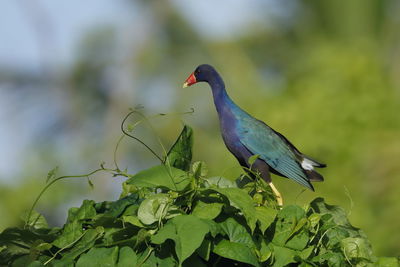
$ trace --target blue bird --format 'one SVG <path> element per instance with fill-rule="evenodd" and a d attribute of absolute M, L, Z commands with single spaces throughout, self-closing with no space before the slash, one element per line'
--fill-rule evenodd
<path fill-rule="evenodd" d="M 215 105 L 219 118 L 222 137 L 227 148 L 236 158 L 242 167 L 250 168 L 254 171 L 258 172 L 263 179 L 268 183 L 276 196 L 278 205 L 283 206 L 283 200 L 281 195 L 272 182 L 270 172 L 291 179 L 304 186 L 314 191 L 311 181 L 324 181 L 323 177 L 313 169 L 316 167 L 321 168 L 327 166 L 301 153 L 288 139 L 278 132 L 273 129 L 263 122 L 253 117 L 236 105 L 227 94 L 224 82 L 216 70 L 210 65 L 204 64 L 197 67 L 195 71 L 188 77 L 183 86 L 184 87 L 190 86 L 198 82 L 207 82 L 211 87 Z M 248 159 L 254 155 L 258 155 L 256 161 L 250 166 Z"/>

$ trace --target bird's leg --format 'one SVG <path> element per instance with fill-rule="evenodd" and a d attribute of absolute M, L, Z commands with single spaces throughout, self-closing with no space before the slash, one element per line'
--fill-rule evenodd
<path fill-rule="evenodd" d="M 283 205 L 283 200 L 282 196 L 275 186 L 274 186 L 272 182 L 268 182 L 268 184 L 271 188 L 276 197 L 277 202 L 279 207 L 282 207 Z"/>
<path fill-rule="evenodd" d="M 250 166 L 252 172 L 255 172 L 255 178 L 257 181 L 257 177 L 261 177 L 271 188 L 273 193 L 275 196 L 278 206 L 281 207 L 283 206 L 283 199 L 281 194 L 280 193 L 273 184 L 271 180 L 270 174 L 269 167 L 265 162 L 258 159 L 254 163 L 251 167 Z M 260 193 L 264 190 L 261 188 L 257 188 L 256 192 Z"/>

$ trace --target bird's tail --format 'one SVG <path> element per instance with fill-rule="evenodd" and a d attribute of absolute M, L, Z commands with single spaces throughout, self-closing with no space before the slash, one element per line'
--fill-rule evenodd
<path fill-rule="evenodd" d="M 307 156 L 303 155 L 303 159 L 301 164 L 310 182 L 320 182 L 324 181 L 324 180 L 323 176 L 316 171 L 315 172 L 314 167 L 321 168 L 323 168 L 327 166 L 326 164 L 322 163 L 319 162 Z"/>
<path fill-rule="evenodd" d="M 303 160 L 307 161 L 310 164 L 314 167 L 320 168 L 324 168 L 328 166 L 327 165 L 323 163 L 321 163 L 311 158 L 310 157 L 303 154 L 302 157 L 303 155 Z"/>
<path fill-rule="evenodd" d="M 323 176 L 314 170 L 304 170 L 309 180 L 309 181 L 314 182 L 320 182 L 324 181 L 324 180 Z"/>

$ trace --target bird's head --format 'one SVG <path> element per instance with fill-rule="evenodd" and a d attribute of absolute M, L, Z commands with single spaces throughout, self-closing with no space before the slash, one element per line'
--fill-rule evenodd
<path fill-rule="evenodd" d="M 183 88 L 187 87 L 199 82 L 210 82 L 210 81 L 213 77 L 218 76 L 218 74 L 214 68 L 210 65 L 206 64 L 203 64 L 198 66 L 192 74 L 188 77 L 183 85 Z"/>

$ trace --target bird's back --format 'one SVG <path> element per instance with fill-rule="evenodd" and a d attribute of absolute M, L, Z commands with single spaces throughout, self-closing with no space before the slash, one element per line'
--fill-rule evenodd
<path fill-rule="evenodd" d="M 259 155 L 259 158 L 269 165 L 273 172 L 289 178 L 313 190 L 308 173 L 302 168 L 303 155 L 282 135 L 274 130 L 263 122 L 253 117 L 238 107 L 237 105 L 233 104 L 231 108 L 232 115 L 235 119 L 235 127 L 231 130 L 238 139 L 241 145 L 250 152 L 251 155 Z"/>

